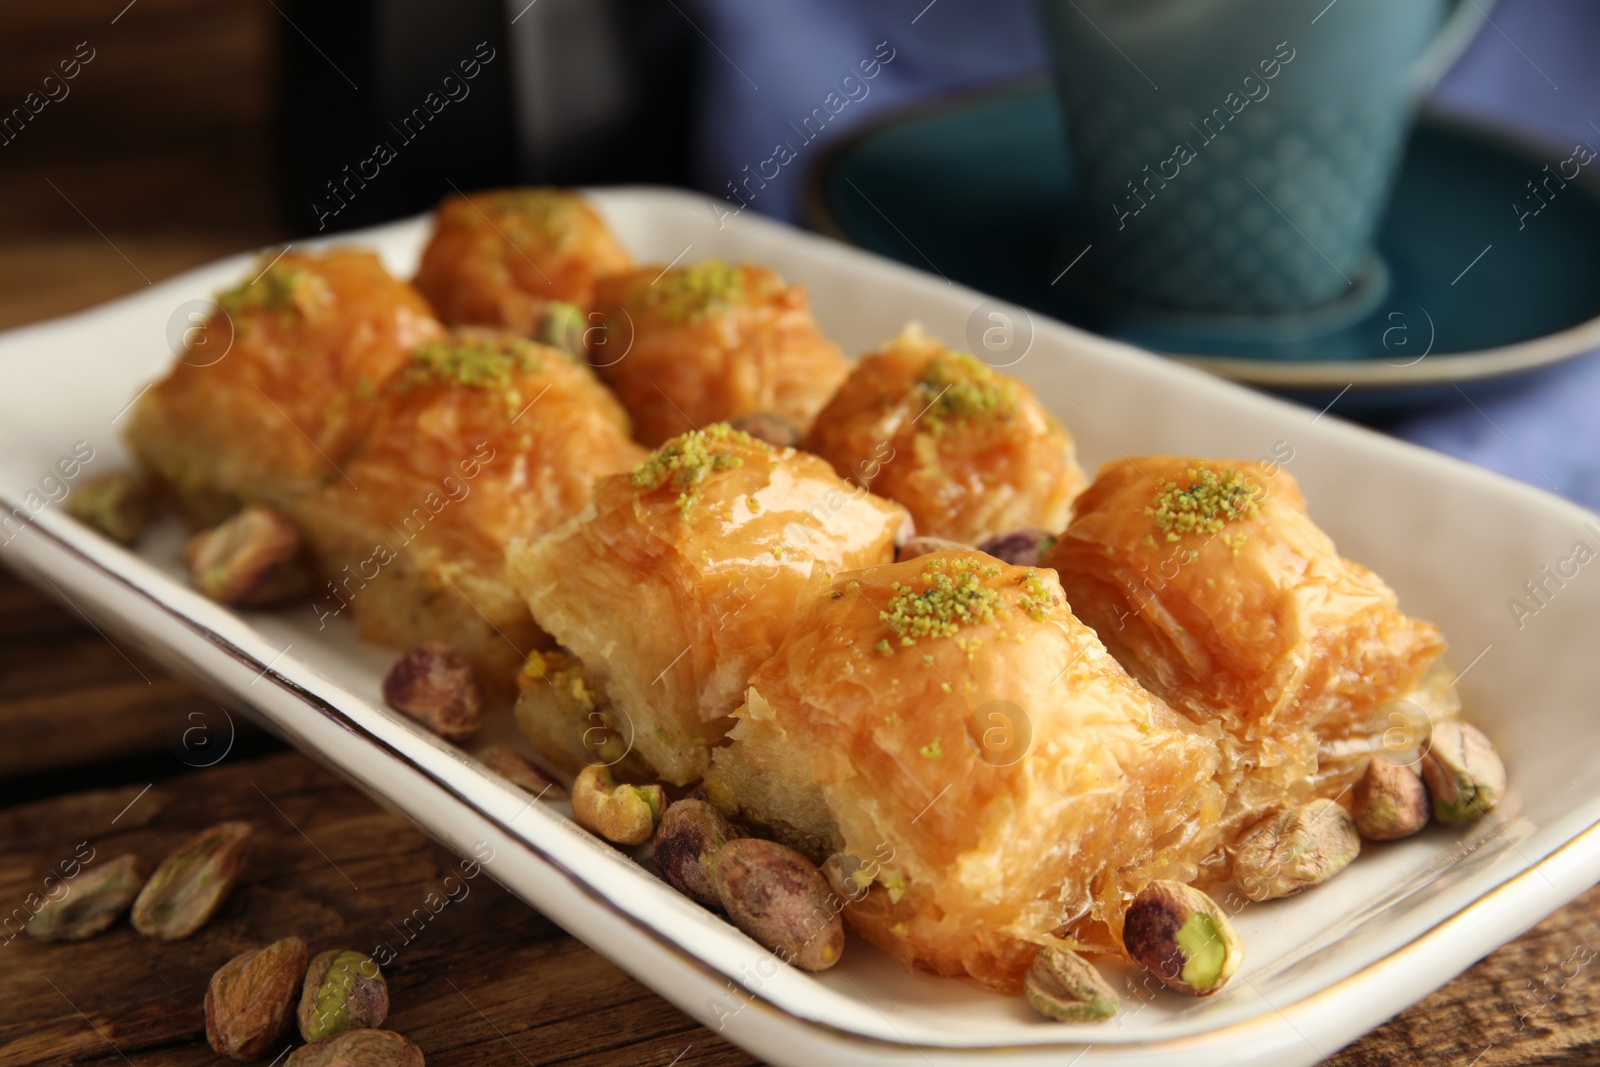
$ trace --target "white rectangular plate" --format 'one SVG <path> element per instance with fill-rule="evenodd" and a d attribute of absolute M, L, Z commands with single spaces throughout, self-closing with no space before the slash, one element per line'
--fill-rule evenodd
<path fill-rule="evenodd" d="M 1498 743 L 1510 770 L 1511 796 L 1493 818 L 1463 831 L 1438 826 L 1408 841 L 1370 847 L 1351 868 L 1314 894 L 1241 909 L 1235 920 L 1248 948 L 1244 970 L 1224 993 L 1202 1002 L 1150 990 L 1129 972 L 1112 972 L 1126 986 L 1122 1016 L 1098 1027 L 1063 1026 L 1035 1017 L 1023 1003 L 961 982 L 908 973 L 863 942 L 853 940 L 840 966 L 816 976 L 788 968 L 712 914 L 683 899 L 640 865 L 574 827 L 564 807 L 534 802 L 485 773 L 472 758 L 383 708 L 379 681 L 395 653 L 360 643 L 343 624 L 320 631 L 311 609 L 236 614 L 195 595 L 182 577 L 177 529 L 166 526 L 131 554 L 64 516 L 56 464 L 82 441 L 95 451 L 79 479 L 125 464 L 117 424 L 134 396 L 169 365 L 187 307 L 251 272 L 248 256 L 212 264 L 88 312 L 0 335 L 0 499 L 35 516 L 18 531 L 0 525 L 0 558 L 102 626 L 232 701 L 465 855 L 480 841 L 493 845 L 492 876 L 690 1014 L 773 1064 L 944 1064 L 985 1059 L 1032 1065 L 1076 1063 L 1311 1064 L 1420 998 L 1600 879 L 1600 719 L 1592 711 L 1600 685 L 1600 567 L 1573 560 L 1578 541 L 1600 550 L 1600 523 L 1592 513 L 1510 480 L 1250 392 L 1145 353 L 1005 308 L 1029 345 L 1010 372 L 1024 378 L 1074 433 L 1087 466 L 1121 454 L 1172 452 L 1249 458 L 1287 455 L 1318 520 L 1347 555 L 1374 568 L 1398 589 L 1405 609 L 1444 626 L 1471 717 Z M 972 325 L 993 326 L 982 294 L 749 214 L 721 225 L 705 199 L 672 190 L 613 189 L 592 194 L 599 208 L 642 262 L 713 256 L 762 262 L 807 285 L 822 326 L 851 353 L 865 352 L 913 319 L 960 347 Z M 427 233 L 419 218 L 336 239 L 377 249 L 394 272 L 409 277 Z M 1508 604 L 1531 581 L 1545 586 L 1537 612 L 1517 619 Z"/>

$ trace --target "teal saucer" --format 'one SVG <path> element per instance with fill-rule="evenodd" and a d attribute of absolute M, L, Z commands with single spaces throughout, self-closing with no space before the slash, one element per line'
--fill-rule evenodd
<path fill-rule="evenodd" d="M 807 217 L 814 229 L 1096 333 L 1168 354 L 1241 382 L 1313 401 L 1348 392 L 1342 407 L 1409 404 L 1456 392 L 1454 383 L 1480 382 L 1479 392 L 1600 346 L 1600 159 L 1575 165 L 1571 151 L 1523 144 L 1501 133 L 1426 114 L 1413 133 L 1376 247 L 1388 288 L 1353 314 L 1330 313 L 1323 327 L 1280 332 L 1261 322 L 1223 324 L 1121 304 L 1095 285 L 1093 249 L 1069 230 L 1071 171 L 1055 99 L 1043 86 L 945 103 L 891 119 L 836 146 L 813 172 L 807 194 Z M 1562 185 L 1556 171 L 1574 176 Z"/>

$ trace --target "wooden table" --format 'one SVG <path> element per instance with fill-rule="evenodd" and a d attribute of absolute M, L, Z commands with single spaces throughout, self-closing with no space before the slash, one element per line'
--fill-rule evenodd
<path fill-rule="evenodd" d="M 211 971 L 246 946 L 296 932 L 316 950 L 385 940 L 458 862 L 400 820 L 265 735 L 247 733 L 218 767 L 194 771 L 168 752 L 168 734 L 190 711 L 211 706 L 147 661 L 126 659 L 80 618 L 23 585 L 4 570 L 0 554 L 0 916 L 18 905 L 46 872 L 86 840 L 105 858 L 130 850 L 154 859 L 192 830 L 222 818 L 249 818 L 260 836 L 247 876 L 219 919 L 191 940 L 169 945 L 146 940 L 124 925 L 78 946 L 0 941 L 0 1067 L 82 1064 L 176 1065 L 217 1061 L 203 1041 L 202 995 Z M 0 328 L 87 306 L 221 255 L 274 239 L 264 169 L 267 6 L 148 0 L 117 28 L 78 97 L 18 155 L 10 145 L 0 178 Z M 388 969 L 393 999 L 392 1026 L 415 1039 L 432 1065 L 747 1064 L 754 1062 L 482 877 L 466 898 L 442 911 Z M 1586 969 L 1564 983 L 1559 977 L 1577 946 L 1600 946 L 1600 892 L 1592 891 L 1418 1005 L 1333 1057 L 1335 1065 L 1600 1063 L 1600 986 Z M 38 35 L 46 21 L 85 9 L 86 0 L 60 5 L 13 5 L 0 14 Z M 116 103 L 126 93 L 138 97 L 144 126 L 127 132 L 121 149 L 101 136 L 130 112 Z M 61 45 L 0 32 L 0 56 L 47 54 Z M 0 65 L 0 87 L 33 78 L 31 59 Z"/>

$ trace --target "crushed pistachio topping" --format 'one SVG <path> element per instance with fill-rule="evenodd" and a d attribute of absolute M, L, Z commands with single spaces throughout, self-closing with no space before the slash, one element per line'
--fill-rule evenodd
<path fill-rule="evenodd" d="M 941 759 L 943 755 L 942 747 L 939 740 L 936 739 L 924 746 L 918 751 L 923 758 L 932 760 Z"/>
<path fill-rule="evenodd" d="M 887 639 L 880 639 L 874 646 L 876 652 L 883 656 L 888 657 L 893 655 L 893 650 Z"/>
<path fill-rule="evenodd" d="M 914 645 L 919 637 L 954 637 L 963 625 L 992 620 L 1004 606 L 1001 594 L 983 585 L 983 579 L 997 577 L 1001 572 L 999 566 L 978 564 L 962 559 L 933 559 L 921 575 L 922 591 L 896 582 L 886 610 L 880 611 L 880 620 L 889 624 L 905 646 Z"/>
<path fill-rule="evenodd" d="M 970 354 L 950 351 L 935 357 L 926 364 L 913 389 L 913 403 L 926 410 L 925 419 L 937 433 L 951 422 L 965 422 L 1012 414 L 1018 402 L 1013 387 L 990 367 Z"/>
<path fill-rule="evenodd" d="M 1264 490 L 1236 469 L 1227 469 L 1220 474 L 1207 468 L 1191 468 L 1185 473 L 1189 483 L 1186 487 L 1174 482 L 1166 482 L 1160 487 L 1153 504 L 1145 509 L 1169 542 L 1178 541 L 1184 533 L 1194 532 L 1213 534 L 1220 532 L 1228 521 L 1256 516 Z"/>
<path fill-rule="evenodd" d="M 701 430 L 692 430 L 666 443 L 635 468 L 631 483 L 637 488 L 653 491 L 669 483 L 681 490 L 677 502 L 681 517 L 687 518 L 695 504 L 695 487 L 711 473 L 743 465 L 743 458 L 728 451 L 729 444 L 754 445 L 756 440 L 741 431 L 734 430 L 726 423 L 718 423 Z"/>
<path fill-rule="evenodd" d="M 308 271 L 275 262 L 254 279 L 219 293 L 216 299 L 218 307 L 231 318 L 246 313 L 262 310 L 280 312 L 287 321 L 296 311 L 304 311 L 311 301 L 316 289 L 326 290 L 322 279 Z"/>
<path fill-rule="evenodd" d="M 406 377 L 411 382 L 442 381 L 459 385 L 488 389 L 504 389 L 510 387 L 514 374 L 539 371 L 541 364 L 537 357 L 538 347 L 522 338 L 471 336 L 427 343 L 413 351 Z"/>
<path fill-rule="evenodd" d="M 670 321 L 692 321 L 723 310 L 729 305 L 740 301 L 745 296 L 745 278 L 741 267 L 711 258 L 685 267 L 669 269 L 643 291 L 642 301 L 645 306 L 657 309 Z"/>
<path fill-rule="evenodd" d="M 1019 582 L 1024 590 L 1020 600 L 1022 608 L 1034 621 L 1043 622 L 1048 618 L 1049 612 L 1056 602 L 1055 596 L 1033 568 L 1028 568 Z"/>
<path fill-rule="evenodd" d="M 578 234 L 579 228 L 572 224 L 577 218 L 577 203 L 572 195 L 555 189 L 528 188 L 499 191 L 490 195 L 477 195 L 472 202 L 492 219 L 496 229 L 494 245 L 507 259 L 517 254 L 517 246 L 539 241 L 564 244 Z M 469 217 L 475 221 L 478 212 L 471 212 Z"/>
<path fill-rule="evenodd" d="M 543 682 L 569 695 L 585 710 L 592 711 L 597 707 L 598 701 L 581 662 L 565 652 L 558 651 L 536 651 L 529 654 L 518 677 L 519 690 L 528 690 Z"/>

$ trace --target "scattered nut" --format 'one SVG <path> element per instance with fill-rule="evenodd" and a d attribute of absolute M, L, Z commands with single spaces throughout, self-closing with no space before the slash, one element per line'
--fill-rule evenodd
<path fill-rule="evenodd" d="M 553 300 L 546 303 L 535 330 L 534 339 L 540 343 L 565 351 L 577 358 L 582 359 L 586 356 L 586 333 L 588 325 L 583 310 L 574 304 Z"/>
<path fill-rule="evenodd" d="M 554 800 L 567 798 L 567 790 L 526 759 L 508 747 L 501 745 L 489 745 L 478 756 L 488 769 L 536 796 Z"/>
<path fill-rule="evenodd" d="M 1222 988 L 1243 963 L 1244 946 L 1224 913 L 1206 893 L 1175 881 L 1155 881 L 1146 886 L 1134 899 L 1124 917 L 1123 944 L 1131 957 L 1169 988 L 1193 996 L 1207 996 Z"/>
<path fill-rule="evenodd" d="M 1074 951 L 1055 946 L 1044 946 L 1040 951 L 1024 977 L 1024 992 L 1028 1003 L 1043 1015 L 1064 1023 L 1083 1023 L 1098 1022 L 1116 1015 L 1120 1004 L 1118 996 L 1097 969 Z"/>
<path fill-rule="evenodd" d="M 392 1031 L 371 1029 L 349 1031 L 302 1047 L 291 1054 L 285 1063 L 285 1067 L 424 1067 L 424 1057 L 420 1049 L 407 1039 Z"/>
<path fill-rule="evenodd" d="M 971 546 L 952 540 L 930 536 L 913 536 L 897 546 L 895 557 L 896 562 L 903 562 L 910 559 L 942 551 L 953 550 L 970 550 Z"/>
<path fill-rule="evenodd" d="M 1507 779 L 1504 765 L 1490 740 L 1473 725 L 1446 720 L 1435 725 L 1421 764 L 1422 777 L 1430 794 L 1435 817 L 1444 822 L 1463 822 L 1475 819 L 1494 809 L 1504 795 Z"/>
<path fill-rule="evenodd" d="M 303 595 L 309 587 L 309 573 L 303 562 L 300 534 L 286 517 L 267 507 L 252 504 L 218 526 L 194 535 L 186 544 L 185 559 L 198 589 L 206 596 L 221 603 L 249 606 L 272 606 Z"/>
<path fill-rule="evenodd" d="M 1289 896 L 1324 882 L 1343 870 L 1360 852 L 1360 839 L 1355 822 L 1345 809 L 1332 800 L 1320 799 L 1269 815 L 1248 832 L 1235 847 L 1234 878 L 1247 899 L 1259 902 Z"/>
<path fill-rule="evenodd" d="M 144 867 L 136 855 L 127 854 L 83 872 L 68 884 L 68 895 L 48 902 L 30 918 L 26 928 L 31 937 L 45 941 L 67 941 L 87 939 L 104 931 L 133 903 L 145 881 Z"/>
<path fill-rule="evenodd" d="M 1430 812 L 1427 790 L 1418 774 L 1408 767 L 1375 757 L 1354 787 L 1352 816 L 1362 837 L 1370 840 L 1383 841 L 1402 838 L 1418 832 L 1426 826 Z"/>
<path fill-rule="evenodd" d="M 485 717 L 483 693 L 474 669 L 458 652 L 444 644 L 426 644 L 410 650 L 391 668 L 383 683 L 383 697 L 389 706 L 418 721 L 448 741 L 464 739 L 482 727 Z"/>
<path fill-rule="evenodd" d="M 653 851 L 655 861 L 663 876 L 674 888 L 702 904 L 718 906 L 721 902 L 712 870 L 717 854 L 734 835 L 728 820 L 713 806 L 705 801 L 691 798 L 672 803 L 662 818 L 654 838 Z"/>
<path fill-rule="evenodd" d="M 782 959 L 810 972 L 828 969 L 840 959 L 844 945 L 843 923 L 828 883 L 816 866 L 798 852 L 778 843 L 756 838 L 735 838 L 724 843 L 711 870 L 721 904 L 734 925 Z"/>
<path fill-rule="evenodd" d="M 802 437 L 798 428 L 790 421 L 779 415 L 767 412 L 755 412 L 730 420 L 730 427 L 777 448 L 798 447 Z"/>
<path fill-rule="evenodd" d="M 306 972 L 296 1017 L 300 1033 L 307 1042 L 315 1042 L 349 1030 L 380 1027 L 388 1015 L 389 1001 L 386 981 L 375 961 L 357 951 L 349 950 L 329 950 L 312 959 Z"/>
<path fill-rule="evenodd" d="M 163 940 L 178 940 L 190 936 L 214 916 L 236 883 L 250 850 L 252 827 L 248 822 L 222 822 L 200 832 L 164 860 L 137 896 L 132 909 L 132 925 L 142 933 Z"/>
<path fill-rule="evenodd" d="M 1056 538 L 1046 530 L 1037 528 L 1027 528 L 987 539 L 976 546 L 977 550 L 995 557 L 1009 564 L 1028 567 L 1038 566 L 1042 554 L 1055 544 Z"/>
<path fill-rule="evenodd" d="M 206 1039 L 214 1051 L 240 1061 L 256 1060 L 271 1050 L 286 1030 L 293 1013 L 294 1000 L 307 966 L 308 949 L 300 937 L 288 937 L 262 949 L 246 951 L 233 958 L 213 975 L 205 996 Z"/>
<path fill-rule="evenodd" d="M 665 791 L 660 785 L 637 785 L 619 784 L 609 767 L 587 766 L 576 778 L 572 793 L 573 814 L 580 825 L 616 844 L 631 846 L 641 844 L 650 839 L 667 806 Z"/>
<path fill-rule="evenodd" d="M 110 538 L 125 545 L 132 544 L 142 535 L 152 516 L 152 496 L 148 482 L 139 474 L 129 471 L 119 471 L 85 481 L 74 488 L 67 499 L 66 506 L 68 513 Z"/>

